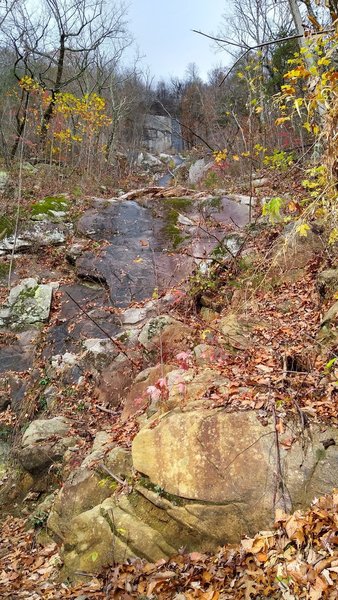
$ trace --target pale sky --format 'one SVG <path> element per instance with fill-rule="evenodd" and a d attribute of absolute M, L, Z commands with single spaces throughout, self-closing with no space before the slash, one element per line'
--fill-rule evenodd
<path fill-rule="evenodd" d="M 130 0 L 128 13 L 129 17 L 129 28 L 134 37 L 141 56 L 144 56 L 141 66 L 148 67 L 150 72 L 157 79 L 168 79 L 172 76 L 183 77 L 188 64 L 194 62 L 198 65 L 200 76 L 204 78 L 213 67 L 227 64 L 227 55 L 215 51 L 208 39 L 196 34 L 190 30 L 195 29 L 210 34 L 217 34 L 222 14 L 229 8 L 230 0 Z"/>

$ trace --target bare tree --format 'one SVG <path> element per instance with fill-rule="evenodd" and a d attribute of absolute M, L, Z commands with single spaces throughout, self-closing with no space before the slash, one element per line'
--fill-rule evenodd
<path fill-rule="evenodd" d="M 223 15 L 221 30 L 221 37 L 227 37 L 232 44 L 223 44 L 219 42 L 221 48 L 233 56 L 238 56 L 238 47 L 245 49 L 252 46 L 257 46 L 263 42 L 274 39 L 276 32 L 282 30 L 287 33 L 290 28 L 291 20 L 288 14 L 288 6 L 286 1 L 277 2 L 270 0 L 233 0 L 231 12 Z"/>
<path fill-rule="evenodd" d="M 57 95 L 71 84 L 79 81 L 89 68 L 93 67 L 99 49 L 104 49 L 112 61 L 120 57 L 121 53 L 130 40 L 125 21 L 126 11 L 125 5 L 117 2 L 107 5 L 105 0 L 43 0 L 40 4 L 39 17 L 34 16 L 30 5 L 20 2 L 12 7 L 3 30 L 7 43 L 11 44 L 16 54 L 14 69 L 15 77 L 19 80 L 27 74 L 39 83 L 42 88 L 49 92 L 50 100 L 42 115 L 41 124 L 41 141 L 44 146 L 49 124 L 52 118 Z M 14 157 L 22 134 L 27 115 L 29 93 L 23 90 L 21 102 L 17 118 L 17 136 L 12 151 L 12 157 Z"/>

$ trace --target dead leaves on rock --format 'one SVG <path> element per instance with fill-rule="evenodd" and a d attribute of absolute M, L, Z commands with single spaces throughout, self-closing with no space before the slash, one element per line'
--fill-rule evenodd
<path fill-rule="evenodd" d="M 278 510 L 276 514 L 276 531 L 260 532 L 253 539 L 244 539 L 238 548 L 222 548 L 217 555 L 208 555 L 195 552 L 188 554 L 181 554 L 166 562 L 160 561 L 154 564 L 148 564 L 138 560 L 134 564 L 120 566 L 106 572 L 105 579 L 106 585 L 110 583 L 112 595 L 108 598 L 139 598 L 189 600 L 195 599 L 206 600 L 247 600 L 265 598 L 291 600 L 333 600 L 337 598 L 338 580 L 338 537 L 336 533 L 338 522 L 338 490 L 316 501 L 311 509 L 305 513 L 298 511 L 289 516 Z"/>

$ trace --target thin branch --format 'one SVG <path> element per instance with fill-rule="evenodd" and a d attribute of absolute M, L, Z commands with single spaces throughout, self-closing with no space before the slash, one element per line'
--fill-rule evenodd
<path fill-rule="evenodd" d="M 89 314 L 75 299 L 71 294 L 65 290 L 64 292 L 74 303 L 87 318 L 107 337 L 118 349 L 133 365 L 138 368 L 139 366 L 128 354 L 124 348 L 122 344 L 115 339 L 103 329 L 97 321 L 92 318 Z"/>
<path fill-rule="evenodd" d="M 248 47 L 239 58 L 238 58 L 225 75 L 219 85 L 220 88 L 226 79 L 235 68 L 251 51 L 255 50 L 272 45 L 277 44 L 296 39 L 302 38 L 304 36 L 301 34 L 293 34 L 295 35 L 288 36 L 274 40 L 263 42 L 259 44 L 252 46 Z M 221 42 L 226 44 L 235 45 L 234 43 L 224 39 L 217 38 L 199 31 L 193 30 L 196 33 L 218 42 Z M 314 32 L 308 33 L 308 37 L 322 35 L 334 32 L 335 30 L 332 28 L 318 32 Z M 245 47 L 245 44 L 238 44 L 238 47 Z"/>
<path fill-rule="evenodd" d="M 158 98 L 157 99 L 158 103 L 160 104 L 163 109 L 171 119 L 175 119 L 180 126 L 186 129 L 192 133 L 195 137 L 199 139 L 213 152 L 214 152 L 214 148 L 210 146 L 210 144 L 193 130 L 188 126 L 183 123 L 176 117 L 172 117 L 171 113 L 170 113 Z"/>
<path fill-rule="evenodd" d="M 198 30 L 193 29 L 192 32 L 193 32 L 208 38 L 212 40 L 230 45 L 241 48 L 248 48 L 248 45 L 244 43 L 237 43 L 233 41 L 214 37 Z"/>
<path fill-rule="evenodd" d="M 104 464 L 100 463 L 98 466 L 99 469 L 103 471 L 111 477 L 117 482 L 121 485 L 125 485 L 125 481 L 111 472 L 111 470 L 107 468 Z"/>
<path fill-rule="evenodd" d="M 101 405 L 95 404 L 93 406 L 102 411 L 109 414 L 116 416 L 119 413 L 116 411 L 114 411 L 106 408 Z"/>

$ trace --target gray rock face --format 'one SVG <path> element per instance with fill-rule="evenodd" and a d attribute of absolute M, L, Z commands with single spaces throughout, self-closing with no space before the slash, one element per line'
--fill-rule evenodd
<path fill-rule="evenodd" d="M 8 346 L 0 346 L 0 372 L 4 373 L 8 371 L 21 372 L 28 370 L 32 366 L 33 360 L 33 356 L 29 350 L 24 348 L 19 344 L 13 344 Z"/>
<path fill-rule="evenodd" d="M 7 237 L 0 241 L 0 255 L 11 253 L 14 249 L 15 252 L 24 252 L 29 250 L 33 247 L 44 246 L 54 246 L 63 244 L 69 236 L 71 232 L 72 226 L 63 224 L 52 223 L 48 221 L 42 221 L 29 224 L 16 238 L 12 235 Z"/>
<path fill-rule="evenodd" d="M 189 174 L 188 183 L 194 185 L 200 182 L 214 163 L 203 158 L 198 160 L 192 164 L 189 170 Z"/>
<path fill-rule="evenodd" d="M 0 373 L 6 374 L 8 372 L 19 373 L 31 369 L 33 366 L 35 351 L 35 346 L 37 341 L 38 333 L 36 330 L 28 330 L 23 332 L 17 332 L 12 341 L 8 340 L 8 343 L 0 343 Z M 23 387 L 25 383 L 22 379 L 18 378 L 18 379 Z M 13 398 L 16 395 L 13 391 Z"/>
<path fill-rule="evenodd" d="M 83 346 L 82 342 L 87 339 L 102 338 L 104 333 L 89 319 L 85 318 L 79 307 L 72 299 L 74 299 L 83 309 L 87 311 L 104 330 L 109 335 L 113 337 L 118 334 L 121 330 L 120 322 L 118 318 L 105 310 L 109 304 L 109 299 L 107 291 L 98 286 L 93 286 L 74 284 L 59 287 L 60 295 L 60 301 L 59 322 L 48 331 L 46 339 L 46 346 L 43 355 L 44 360 L 49 360 L 54 355 L 63 355 L 67 352 L 79 354 L 83 351 Z"/>
<path fill-rule="evenodd" d="M 104 282 L 108 285 L 112 302 L 118 306 L 128 306 L 132 300 L 142 300 L 150 297 L 157 286 L 161 290 L 184 278 L 192 267 L 192 259 L 170 254 L 162 250 L 166 242 L 161 233 L 164 223 L 159 219 L 153 218 L 151 211 L 135 202 L 131 201 L 121 201 L 101 211 L 92 211 L 83 216 L 78 223 L 78 230 L 83 234 L 98 240 L 106 239 L 110 241 L 110 245 L 100 255 L 90 252 L 86 252 L 76 260 L 76 269 L 79 276 L 88 279 Z"/>
<path fill-rule="evenodd" d="M 100 252 L 86 251 L 72 259 L 75 263 L 78 275 L 85 279 L 107 285 L 112 303 L 120 307 L 128 306 L 132 301 L 139 301 L 150 298 L 156 288 L 160 291 L 176 285 L 191 273 L 196 264 L 201 262 L 201 257 L 211 252 L 217 243 L 217 239 L 223 238 L 220 229 L 223 224 L 234 222 L 240 227 L 248 222 L 248 207 L 232 201 L 227 198 L 192 201 L 186 198 L 169 198 L 161 200 L 138 201 L 123 200 L 112 203 L 107 207 L 86 212 L 77 224 L 78 233 L 97 241 L 106 241 L 110 243 Z M 207 231 L 199 226 L 202 213 L 208 218 Z M 238 239 L 228 239 L 232 251 L 238 248 Z M 181 248 L 187 248 L 189 256 L 180 254 Z"/>
<path fill-rule="evenodd" d="M 158 337 L 165 328 L 174 323 L 175 323 L 175 319 L 167 315 L 160 315 L 155 317 L 148 321 L 142 329 L 138 338 L 139 343 L 146 348 L 151 348 L 153 341 L 153 339 Z"/>
<path fill-rule="evenodd" d="M 63 417 L 57 417 L 47 420 L 37 420 L 32 422 L 24 433 L 20 447 L 17 452 L 17 458 L 25 470 L 32 473 L 46 469 L 52 464 L 61 460 L 67 448 L 75 444 L 75 439 L 70 433 L 71 423 Z"/>
<path fill-rule="evenodd" d="M 252 181 L 253 188 L 260 188 L 269 185 L 270 181 L 268 178 L 257 178 Z"/>
<path fill-rule="evenodd" d="M 36 323 L 47 321 L 49 316 L 52 297 L 53 289 L 57 288 L 57 284 L 38 284 L 37 280 L 33 278 L 27 278 L 11 290 L 6 305 L 0 313 L 0 326 L 21 327 Z"/>
<path fill-rule="evenodd" d="M 144 126 L 144 146 L 152 153 L 159 154 L 171 149 L 173 140 L 172 139 L 173 133 L 172 120 L 170 117 L 153 115 L 146 115 Z"/>
<path fill-rule="evenodd" d="M 138 156 L 137 160 L 137 164 L 140 166 L 149 167 L 162 167 L 162 163 L 160 159 L 153 155 L 149 153 L 140 153 Z"/>

